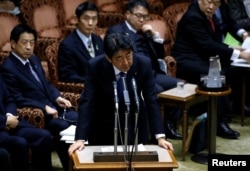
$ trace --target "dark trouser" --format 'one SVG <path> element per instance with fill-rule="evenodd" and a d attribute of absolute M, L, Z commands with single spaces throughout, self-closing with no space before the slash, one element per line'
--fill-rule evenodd
<path fill-rule="evenodd" d="M 52 119 L 51 116 L 47 116 L 45 122 L 45 128 L 50 131 L 50 132 L 53 137 L 54 146 L 58 155 L 64 170 L 68 170 L 69 157 L 68 152 L 69 144 L 65 143 L 66 142 L 59 140 L 61 139 L 60 132 L 61 131 L 69 127 L 72 123 L 68 121 L 61 119 Z M 77 112 L 73 110 L 68 110 L 65 116 L 65 118 L 68 120 L 72 121 L 76 121 L 78 116 Z"/>
<path fill-rule="evenodd" d="M 0 148 L 0 162 L 1 170 L 8 171 L 12 171 L 11 161 L 10 160 L 10 156 L 8 152 L 8 151 L 3 148 Z"/>
<path fill-rule="evenodd" d="M 36 128 L 32 126 L 27 126 L 26 121 L 22 120 L 17 127 L 7 132 L 1 132 L 0 135 L 0 146 L 1 146 L 8 150 L 9 154 L 10 154 L 13 167 L 13 170 L 24 171 L 28 170 L 29 152 L 30 148 L 32 151 L 32 163 L 34 166 L 35 170 L 40 171 L 48 171 L 52 170 L 51 157 L 51 137 L 50 133 L 46 130 L 38 128 Z"/>

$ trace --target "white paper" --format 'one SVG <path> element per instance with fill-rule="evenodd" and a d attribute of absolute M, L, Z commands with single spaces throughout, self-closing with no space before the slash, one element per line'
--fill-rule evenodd
<path fill-rule="evenodd" d="M 241 58 L 237 58 L 232 61 L 235 63 L 244 63 L 242 64 L 247 63 L 248 63 L 247 60 Z"/>
<path fill-rule="evenodd" d="M 247 37 L 244 41 L 241 46 L 242 48 L 247 49 L 243 52 L 250 52 L 250 37 Z M 237 58 L 233 60 L 233 63 L 239 63 L 248 64 L 250 63 L 246 60 L 241 58 Z"/>
<path fill-rule="evenodd" d="M 67 136 L 75 136 L 75 134 L 76 126 L 74 125 L 70 125 L 69 127 L 64 130 L 60 132 L 61 137 L 62 136 L 66 135 Z"/>
<path fill-rule="evenodd" d="M 247 37 L 243 42 L 241 46 L 241 47 L 247 49 L 245 50 L 250 51 L 250 37 Z"/>

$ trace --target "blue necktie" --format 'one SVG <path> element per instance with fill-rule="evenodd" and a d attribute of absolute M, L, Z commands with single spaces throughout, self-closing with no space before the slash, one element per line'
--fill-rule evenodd
<path fill-rule="evenodd" d="M 25 66 L 31 73 L 34 78 L 40 83 L 41 83 L 41 82 L 37 74 L 33 69 L 31 65 L 30 66 L 29 62 L 26 62 Z"/>
<path fill-rule="evenodd" d="M 119 100 L 120 102 L 123 101 L 124 101 L 123 90 L 123 83 L 122 79 L 125 75 L 125 73 L 124 72 L 120 72 L 119 75 L 119 77 L 117 83 L 117 88 Z"/>

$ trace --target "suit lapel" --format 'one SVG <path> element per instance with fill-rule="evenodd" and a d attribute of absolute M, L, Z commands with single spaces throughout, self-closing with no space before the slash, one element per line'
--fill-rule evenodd
<path fill-rule="evenodd" d="M 13 62 L 18 71 L 26 77 L 31 83 L 32 84 L 34 84 L 39 87 L 44 91 L 44 87 L 43 89 L 44 86 L 41 85 L 33 76 L 33 74 L 32 76 L 29 70 L 27 70 L 27 69 L 17 58 L 12 55 L 11 54 L 10 58 Z M 40 74 L 38 70 L 37 73 L 37 74 L 39 78 L 40 79 L 42 84 L 44 83 L 43 77 L 41 76 L 41 72 Z M 34 65 L 34 61 L 30 58 L 29 61 L 30 59 L 30 64 L 33 65 Z M 34 66 L 32 67 L 35 68 Z"/>
<path fill-rule="evenodd" d="M 75 37 L 74 40 L 76 41 L 74 41 L 76 49 L 80 51 L 80 55 L 81 54 L 83 58 L 91 59 L 91 57 L 86 47 L 83 43 L 79 36 L 77 34 L 75 30 L 73 36 Z"/>
<path fill-rule="evenodd" d="M 22 74 L 33 83 L 35 83 L 39 84 L 31 74 L 29 70 L 15 57 L 12 55 L 10 56 L 18 71 Z"/>

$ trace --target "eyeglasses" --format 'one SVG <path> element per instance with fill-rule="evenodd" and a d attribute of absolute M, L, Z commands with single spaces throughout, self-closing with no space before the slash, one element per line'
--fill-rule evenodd
<path fill-rule="evenodd" d="M 139 13 L 135 13 L 131 11 L 129 12 L 134 15 L 140 20 L 143 20 L 141 19 L 145 20 L 149 20 L 149 16 L 148 15 L 144 15 Z"/>

